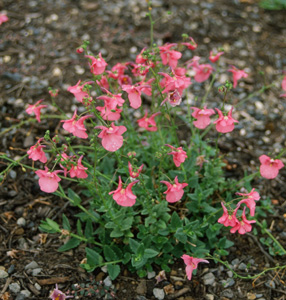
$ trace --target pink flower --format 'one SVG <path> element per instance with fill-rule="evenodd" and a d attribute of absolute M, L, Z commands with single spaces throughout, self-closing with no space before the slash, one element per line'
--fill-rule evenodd
<path fill-rule="evenodd" d="M 72 165 L 72 166 L 69 172 L 70 173 L 70 177 L 74 177 L 81 178 L 83 179 L 88 177 L 88 174 L 84 171 L 88 169 L 88 168 L 83 166 L 81 162 L 83 157 L 83 154 L 78 160 L 77 165 Z"/>
<path fill-rule="evenodd" d="M 133 167 L 131 163 L 129 161 L 128 163 L 128 168 L 130 177 L 135 178 L 139 177 L 140 174 L 144 166 L 143 164 L 139 167 L 134 169 L 136 170 L 133 170 Z"/>
<path fill-rule="evenodd" d="M 140 181 L 138 180 L 134 181 L 129 184 L 128 185 L 126 189 L 123 189 L 122 187 L 122 183 L 120 175 L 119 177 L 119 181 L 118 186 L 116 190 L 110 192 L 109 195 L 113 194 L 113 198 L 117 203 L 118 205 L 126 207 L 127 206 L 132 206 L 135 204 L 137 196 L 134 195 L 131 188 L 132 188 L 132 186 L 138 182 Z"/>
<path fill-rule="evenodd" d="M 237 85 L 237 81 L 241 79 L 242 78 L 247 78 L 248 76 L 248 75 L 244 70 L 240 70 L 238 69 L 234 66 L 231 67 L 233 68 L 228 70 L 228 71 L 233 73 L 233 87 L 235 88 Z"/>
<path fill-rule="evenodd" d="M 169 155 L 173 155 L 173 160 L 176 166 L 177 167 L 178 167 L 184 162 L 187 157 L 187 155 L 185 151 L 180 147 L 176 148 L 170 145 L 166 144 L 165 146 L 167 146 L 171 148 L 172 150 L 173 151 L 167 154 Z"/>
<path fill-rule="evenodd" d="M 286 77 L 285 75 L 282 81 L 281 86 L 284 91 L 286 91 Z M 285 94 L 281 94 L 280 97 L 286 97 L 286 92 Z"/>
<path fill-rule="evenodd" d="M 98 58 L 95 57 L 90 55 L 86 55 L 84 56 L 90 59 L 91 59 L 90 69 L 91 73 L 95 75 L 99 75 L 103 73 L 104 72 L 107 65 L 108 65 L 102 57 L 101 53 L 99 53 L 98 56 Z"/>
<path fill-rule="evenodd" d="M 113 121 L 110 128 L 103 126 L 97 126 L 94 128 L 98 128 L 102 130 L 98 136 L 98 137 L 102 139 L 102 145 L 107 151 L 114 152 L 118 150 L 123 144 L 123 139 L 122 134 L 127 130 L 125 126 L 115 126 Z"/>
<path fill-rule="evenodd" d="M 2 23 L 6 22 L 10 19 L 6 16 L 8 15 L 2 14 L 0 14 L 0 25 L 2 25 Z"/>
<path fill-rule="evenodd" d="M 145 128 L 148 131 L 157 131 L 158 128 L 157 127 L 156 123 L 154 119 L 157 115 L 162 114 L 159 112 L 155 113 L 148 118 L 148 113 L 146 109 L 144 117 L 138 120 L 137 120 L 139 127 Z"/>
<path fill-rule="evenodd" d="M 210 53 L 209 60 L 214 63 L 215 62 L 219 60 L 220 56 L 224 54 L 224 52 L 219 52 L 215 54 L 213 54 L 213 51 L 210 51 Z"/>
<path fill-rule="evenodd" d="M 161 102 L 160 106 L 161 106 L 166 102 L 167 102 L 173 107 L 180 105 L 181 101 L 182 101 L 182 97 L 180 93 L 179 94 L 178 90 L 173 91 L 169 92 L 168 91 L 167 97 Z"/>
<path fill-rule="evenodd" d="M 27 152 L 27 154 L 29 154 L 28 158 L 34 160 L 32 161 L 36 161 L 38 160 L 43 163 L 45 163 L 47 162 L 47 158 L 44 151 L 42 149 L 47 146 L 41 145 L 40 146 L 40 142 L 44 139 L 42 138 L 40 138 L 35 145 L 30 147 L 30 148 Z"/>
<path fill-rule="evenodd" d="M 120 119 L 120 114 L 122 110 L 117 108 L 117 106 L 122 106 L 125 101 L 121 96 L 123 94 L 119 94 L 115 95 L 111 93 L 108 90 L 104 89 L 103 90 L 108 93 L 108 95 L 104 95 L 97 97 L 97 99 L 102 100 L 104 100 L 105 104 L 103 107 L 98 106 L 96 109 L 101 112 L 101 115 L 104 120 L 114 121 Z"/>
<path fill-rule="evenodd" d="M 215 114 L 215 111 L 212 109 L 207 109 L 205 105 L 203 109 L 200 109 L 195 107 L 191 107 L 194 111 L 192 114 L 193 117 L 197 119 L 193 122 L 194 126 L 200 129 L 203 129 L 207 127 L 210 123 L 211 122 L 210 117 L 211 115 Z"/>
<path fill-rule="evenodd" d="M 245 214 L 245 208 L 246 210 L 245 206 L 242 215 L 242 220 L 240 221 L 236 220 L 236 223 L 230 231 L 231 233 L 235 233 L 237 230 L 239 234 L 245 234 L 246 232 L 250 232 L 252 228 L 252 223 L 256 223 L 256 221 L 254 220 L 247 220 Z"/>
<path fill-rule="evenodd" d="M 100 80 L 96 80 L 96 83 L 101 87 L 106 88 L 104 89 L 109 89 L 109 84 L 106 76 L 102 76 Z"/>
<path fill-rule="evenodd" d="M 51 96 L 51 97 L 55 97 L 58 96 L 59 90 L 60 89 L 51 89 L 50 88 L 49 93 Z"/>
<path fill-rule="evenodd" d="M 258 192 L 256 192 L 254 188 L 253 188 L 250 193 L 235 193 L 238 195 L 242 196 L 247 197 L 247 198 L 240 200 L 237 205 L 239 206 L 243 203 L 247 204 L 246 205 L 250 210 L 250 215 L 253 216 L 255 215 L 255 211 L 256 203 L 255 201 L 258 201 L 260 198 L 260 196 Z"/>
<path fill-rule="evenodd" d="M 179 52 L 174 50 L 170 50 L 170 48 L 177 45 L 178 44 L 172 43 L 174 44 L 168 44 L 157 48 L 161 49 L 160 50 L 160 54 L 162 61 L 163 65 L 167 65 L 167 64 L 173 69 L 175 69 L 177 66 L 178 61 L 181 57 L 182 55 L 183 54 Z"/>
<path fill-rule="evenodd" d="M 191 257 L 188 255 L 184 254 L 181 258 L 183 259 L 185 264 L 186 264 L 186 272 L 188 280 L 191 280 L 192 276 L 192 274 L 193 270 L 197 269 L 198 265 L 198 263 L 202 262 L 205 263 L 209 263 L 209 261 L 202 259 Z"/>
<path fill-rule="evenodd" d="M 165 89 L 161 92 L 164 93 L 166 93 L 175 91 L 177 90 L 181 96 L 183 92 L 190 84 L 191 86 L 191 80 L 189 77 L 174 75 L 175 76 L 170 76 L 169 74 L 161 72 L 157 73 L 160 75 L 162 75 L 165 77 L 160 83 L 160 85 Z"/>
<path fill-rule="evenodd" d="M 201 64 L 201 66 L 198 62 L 200 59 L 200 57 L 196 56 L 191 60 L 191 63 L 187 65 L 187 68 L 192 67 L 195 72 L 195 76 L 194 77 L 195 81 L 199 82 L 200 83 L 206 81 L 209 77 L 214 69 L 213 68 L 210 64 Z"/>
<path fill-rule="evenodd" d="M 183 188 L 189 185 L 186 183 L 179 183 L 178 180 L 177 175 L 174 180 L 174 182 L 176 183 L 172 184 L 166 181 L 159 181 L 167 185 L 167 190 L 163 193 L 166 194 L 166 199 L 169 203 L 173 203 L 178 201 L 181 200 L 182 196 L 183 196 L 184 192 Z"/>
<path fill-rule="evenodd" d="M 144 52 L 146 49 L 146 47 L 142 49 L 140 53 L 140 54 L 137 55 L 136 58 L 135 62 L 138 64 L 142 64 L 146 63 L 148 59 L 147 58 L 144 54 Z"/>
<path fill-rule="evenodd" d="M 70 169 L 73 164 L 72 163 L 72 158 L 74 157 L 70 156 L 69 157 L 66 153 L 62 153 L 60 154 L 61 158 L 60 161 L 64 163 L 63 164 L 59 164 L 61 168 L 62 168 L 64 172 L 64 175 L 66 178 L 68 171 L 69 173 L 68 168 Z"/>
<path fill-rule="evenodd" d="M 84 90 L 85 85 L 92 83 L 94 82 L 92 81 L 90 81 L 85 83 L 81 85 L 80 86 L 81 80 L 79 80 L 75 86 L 70 86 L 67 90 L 74 95 L 77 100 L 82 103 L 84 103 L 84 100 L 89 102 L 89 104 L 92 100 L 92 99 L 88 93 L 89 92 L 85 91 Z"/>
<path fill-rule="evenodd" d="M 126 63 L 117 63 L 116 65 L 111 68 L 111 71 L 107 71 L 109 77 L 115 79 L 119 79 L 120 76 L 124 76 L 124 72 L 126 68 L 127 69 Z"/>
<path fill-rule="evenodd" d="M 75 136 L 85 139 L 89 137 L 88 136 L 86 132 L 86 128 L 84 126 L 83 122 L 88 118 L 92 117 L 92 115 L 88 115 L 84 116 L 77 120 L 76 119 L 77 115 L 77 111 L 76 109 L 72 118 L 68 120 L 64 120 L 60 121 L 63 122 L 63 128 L 74 135 Z"/>
<path fill-rule="evenodd" d="M 227 227 L 230 226 L 232 227 L 235 226 L 238 221 L 236 217 L 237 209 L 238 211 L 239 205 L 230 215 L 227 209 L 224 205 L 222 201 L 221 204 L 223 208 L 223 215 L 218 219 L 218 223 L 220 223 Z"/>
<path fill-rule="evenodd" d="M 52 293 L 49 297 L 50 298 L 53 300 L 64 300 L 68 298 L 73 298 L 73 296 L 66 296 L 65 293 L 64 293 L 58 289 L 58 285 L 56 283 L 56 288 L 54 289 Z"/>
<path fill-rule="evenodd" d="M 42 99 L 38 101 L 34 104 L 33 105 L 29 105 L 29 106 L 26 110 L 26 111 L 29 115 L 33 113 L 34 111 L 37 121 L 40 123 L 41 122 L 40 117 L 41 113 L 41 109 L 47 107 L 47 105 L 38 105 L 43 101 L 45 100 Z"/>
<path fill-rule="evenodd" d="M 64 171 L 60 170 L 58 170 L 56 171 L 50 172 L 48 168 L 45 165 L 45 170 L 37 170 L 35 173 L 40 177 L 39 180 L 40 189 L 45 192 L 48 193 L 52 193 L 56 191 L 58 187 L 58 183 L 61 179 L 59 178 L 57 174 Z"/>
<path fill-rule="evenodd" d="M 198 45 L 197 44 L 192 37 L 189 37 L 190 41 L 191 42 L 184 42 L 181 44 L 187 46 L 187 48 L 191 50 L 195 50 L 196 49 Z"/>
<path fill-rule="evenodd" d="M 137 86 L 131 85 L 123 85 L 122 88 L 126 93 L 127 91 L 129 102 L 130 102 L 130 106 L 135 109 L 139 108 L 142 105 L 141 94 L 142 89 L 145 89 L 146 87 L 150 88 L 150 86 L 143 85 L 145 86 L 139 85 L 135 85 Z"/>
<path fill-rule="evenodd" d="M 269 179 L 274 179 L 278 174 L 280 169 L 284 167 L 284 165 L 282 161 L 278 159 L 273 159 L 265 155 L 261 155 L 259 158 L 261 164 L 260 169 L 260 173 L 262 177 Z"/>
<path fill-rule="evenodd" d="M 234 123 L 238 123 L 238 121 L 232 118 L 232 112 L 233 108 L 229 111 L 227 116 L 224 116 L 222 112 L 219 109 L 215 108 L 219 115 L 219 118 L 215 121 L 212 123 L 216 124 L 216 129 L 218 132 L 225 133 L 233 131 L 234 127 Z"/>

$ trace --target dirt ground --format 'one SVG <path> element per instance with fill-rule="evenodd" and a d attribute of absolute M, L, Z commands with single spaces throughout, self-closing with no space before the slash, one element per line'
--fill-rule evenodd
<path fill-rule="evenodd" d="M 135 59 L 136 55 L 150 42 L 149 22 L 146 16 L 147 6 L 144 0 L 104 0 L 100 1 L 66 0 L 0 0 L 0 11 L 8 13 L 9 21 L 0 25 L 0 154 L 5 153 L 13 159 L 23 155 L 47 129 L 54 130 L 58 127 L 57 121 L 44 121 L 40 124 L 20 124 L 26 117 L 25 106 L 41 99 L 49 100 L 48 87 L 60 89 L 58 100 L 64 110 L 70 112 L 74 99 L 67 91 L 68 86 L 75 85 L 79 78 L 88 78 L 89 70 L 86 60 L 74 51 L 85 40 L 89 40 L 91 50 L 95 53 L 101 51 L 109 65 Z M 223 47 L 226 53 L 222 58 L 222 67 L 233 65 L 247 70 L 250 75 L 232 94 L 240 124 L 234 135 L 226 136 L 219 145 L 222 152 L 227 153 L 227 176 L 240 178 L 245 171 L 254 171 L 258 165 L 258 157 L 262 154 L 278 154 L 286 144 L 286 101 L 278 96 L 282 93 L 280 79 L 286 69 L 286 11 L 264 11 L 255 0 L 168 0 L 154 0 L 152 12 L 154 20 L 161 18 L 154 26 L 154 39 L 157 44 L 180 41 L 183 33 L 190 34 L 199 45 L 196 55 L 207 56 L 210 50 Z M 42 193 L 39 189 L 36 177 L 16 166 L 8 175 L 0 188 L 0 269 L 8 272 L 9 276 L 0 280 L 0 299 L 24 299 L 20 294 L 11 292 L 9 285 L 16 282 L 22 290 L 28 290 L 30 294 L 26 299 L 46 299 L 57 282 L 62 291 L 70 290 L 72 284 L 86 283 L 91 276 L 78 266 L 85 255 L 82 247 L 63 253 L 56 252 L 61 243 L 56 235 L 49 235 L 45 243 L 41 243 L 39 225 L 41 220 L 47 217 L 60 222 L 62 212 L 71 217 L 75 212 L 65 201 L 54 196 Z M 185 300 L 198 299 L 286 299 L 286 270 L 269 272 L 254 281 L 235 279 L 235 283 L 229 288 L 222 283 L 227 277 L 227 270 L 214 263 L 200 269 L 192 281 L 186 281 L 183 262 L 177 261 L 166 280 L 157 285 L 155 278 L 141 279 L 123 269 L 120 276 L 114 281 L 116 299 L 125 300 L 154 300 L 153 290 L 171 284 L 175 289 L 175 293 L 171 293 L 164 298 Z M 286 247 L 286 172 L 285 167 L 275 180 L 267 181 L 260 179 L 255 182 L 257 188 L 264 197 L 270 196 L 273 210 L 267 214 L 267 222 L 273 235 Z M 286 264 L 286 257 L 269 257 L 267 247 L 258 242 L 262 234 L 256 235 L 230 236 L 236 245 L 230 249 L 229 262 L 239 257 L 239 263 L 252 261 L 251 273 L 261 272 L 265 266 L 273 267 L 277 263 Z M 191 99 L 204 93 L 200 85 L 193 84 L 188 95 Z M 247 101 L 242 100 L 252 93 L 274 82 L 273 87 L 262 94 L 255 95 Z M 210 271 L 215 275 L 215 283 L 210 285 L 204 284 L 203 276 Z M 31 273 L 27 266 L 32 261 L 36 262 L 41 270 L 38 274 Z M 106 274 L 99 269 L 92 274 L 96 281 L 105 279 Z M 0 172 L 6 168 L 7 162 L 0 159 Z M 13 249 L 19 250 L 14 258 L 6 254 Z M 214 92 L 209 96 L 219 102 L 218 94 Z M 25 224 L 19 225 L 20 218 L 25 219 Z"/>

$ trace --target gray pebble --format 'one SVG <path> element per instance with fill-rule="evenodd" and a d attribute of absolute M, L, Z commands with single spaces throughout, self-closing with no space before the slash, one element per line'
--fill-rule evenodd
<path fill-rule="evenodd" d="M 7 269 L 8 274 L 12 274 L 15 270 L 15 266 L 13 263 L 8 269 L 8 271 Z"/>
<path fill-rule="evenodd" d="M 153 270 L 152 272 L 148 272 L 147 275 L 148 279 L 154 278 L 156 275 L 156 274 Z"/>
<path fill-rule="evenodd" d="M 0 279 L 3 278 L 4 278 L 8 277 L 8 273 L 5 271 L 1 269 L 0 270 Z"/>
<path fill-rule="evenodd" d="M 140 295 L 136 297 L 136 300 L 147 300 L 146 297 Z"/>
<path fill-rule="evenodd" d="M 104 282 L 105 286 L 110 287 L 112 284 L 112 282 L 109 276 L 107 276 L 104 280 Z"/>
<path fill-rule="evenodd" d="M 229 278 L 232 278 L 233 276 L 233 272 L 229 270 L 228 272 L 227 270 L 227 274 Z"/>
<path fill-rule="evenodd" d="M 234 285 L 235 283 L 234 279 L 233 278 L 229 278 L 226 280 L 222 280 L 222 284 L 224 288 L 230 287 Z"/>
<path fill-rule="evenodd" d="M 17 221 L 16 223 L 18 223 L 16 224 L 22 227 L 24 227 L 26 224 L 26 220 L 22 217 L 20 217 Z"/>
<path fill-rule="evenodd" d="M 203 276 L 204 284 L 207 285 L 213 285 L 215 281 L 215 275 L 214 277 L 213 273 L 208 273 Z"/>
<path fill-rule="evenodd" d="M 42 270 L 42 268 L 36 268 L 32 270 L 32 276 L 36 276 L 40 274 Z"/>
<path fill-rule="evenodd" d="M 15 300 L 23 300 L 27 297 L 26 296 L 22 294 L 18 294 Z"/>
<path fill-rule="evenodd" d="M 262 295 L 264 294 L 255 294 L 256 298 L 258 298 L 258 299 L 264 296 Z"/>
<path fill-rule="evenodd" d="M 265 286 L 269 287 L 267 288 L 271 288 L 275 289 L 276 287 L 275 282 L 271 280 L 268 280 L 265 284 Z"/>
<path fill-rule="evenodd" d="M 221 294 L 222 296 L 228 298 L 232 299 L 234 296 L 234 294 L 232 290 L 231 289 L 228 289 L 224 290 Z"/>
<path fill-rule="evenodd" d="M 238 267 L 239 270 L 246 270 L 247 269 L 247 265 L 244 263 L 240 263 Z"/>
<path fill-rule="evenodd" d="M 34 284 L 36 285 L 34 285 L 36 289 L 40 291 L 41 290 L 41 286 L 37 283 Z"/>
<path fill-rule="evenodd" d="M 9 175 L 12 179 L 16 179 L 17 174 L 14 170 L 10 170 Z"/>
<path fill-rule="evenodd" d="M 20 290 L 21 288 L 19 284 L 17 283 L 12 283 L 9 285 L 9 289 L 12 293 L 17 294 Z"/>
<path fill-rule="evenodd" d="M 236 259 L 235 259 L 230 263 L 236 268 L 240 261 L 237 257 Z"/>
<path fill-rule="evenodd" d="M 23 290 L 19 293 L 25 296 L 25 299 L 27 297 L 28 299 L 31 295 L 31 292 L 28 290 Z"/>
<path fill-rule="evenodd" d="M 165 298 L 165 294 L 163 289 L 155 288 L 153 290 L 153 295 L 154 295 L 156 299 L 163 300 Z"/>
<path fill-rule="evenodd" d="M 39 267 L 40 266 L 36 263 L 38 262 L 33 261 L 31 262 L 25 266 L 25 270 L 31 269 L 35 269 Z"/>

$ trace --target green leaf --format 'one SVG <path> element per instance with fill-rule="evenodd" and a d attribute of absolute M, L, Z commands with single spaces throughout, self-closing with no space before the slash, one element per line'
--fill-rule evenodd
<path fill-rule="evenodd" d="M 123 230 L 127 230 L 131 228 L 133 221 L 133 217 L 129 217 L 123 220 L 121 229 Z"/>
<path fill-rule="evenodd" d="M 103 263 L 103 259 L 101 255 L 99 254 L 94 250 L 90 248 L 87 247 L 85 248 L 87 260 L 87 264 L 93 267 L 97 267 L 99 265 Z"/>
<path fill-rule="evenodd" d="M 80 221 L 78 218 L 76 226 L 77 227 L 77 231 L 78 235 L 83 236 L 82 226 Z"/>
<path fill-rule="evenodd" d="M 116 228 L 110 233 L 110 237 L 112 238 L 116 238 L 120 237 L 124 235 L 124 232 L 119 229 L 120 228 Z"/>
<path fill-rule="evenodd" d="M 108 264 L 107 267 L 108 273 L 110 277 L 111 280 L 113 280 L 119 275 L 120 271 L 120 267 L 118 265 Z"/>
<path fill-rule="evenodd" d="M 183 232 L 183 228 L 178 228 L 174 236 L 182 243 L 185 244 L 187 241 L 187 235 Z"/>
<path fill-rule="evenodd" d="M 46 218 L 46 221 L 49 226 L 57 232 L 60 232 L 60 228 L 58 224 L 54 221 L 48 218 Z"/>
<path fill-rule="evenodd" d="M 152 258 L 158 255 L 159 252 L 155 250 L 151 249 L 145 249 L 144 254 L 144 258 Z"/>
<path fill-rule="evenodd" d="M 70 231 L 71 231 L 71 227 L 68 219 L 65 215 L 65 214 L 62 215 L 63 223 L 63 229 Z"/>
<path fill-rule="evenodd" d="M 77 247 L 82 242 L 79 239 L 72 237 L 67 243 L 61 246 L 58 250 L 60 252 L 68 251 L 69 250 Z"/>
<path fill-rule="evenodd" d="M 122 263 L 125 264 L 127 264 L 130 260 L 131 258 L 131 254 L 129 252 L 125 252 Z"/>
<path fill-rule="evenodd" d="M 108 261 L 113 261 L 118 259 L 117 255 L 116 254 L 111 248 L 110 246 L 106 245 L 105 245 L 103 249 L 104 256 L 107 262 Z"/>
<path fill-rule="evenodd" d="M 130 249 L 131 249 L 133 253 L 137 253 L 137 251 L 140 245 L 138 242 L 133 239 L 129 239 L 129 243 Z"/>
<path fill-rule="evenodd" d="M 81 203 L 81 199 L 79 195 L 75 193 L 72 189 L 68 188 L 68 196 L 72 201 L 71 200 L 72 205 L 77 206 Z"/>
<path fill-rule="evenodd" d="M 86 222 L 86 224 L 84 234 L 86 238 L 94 237 L 93 236 L 93 229 L 92 222 L 89 218 Z"/>
<path fill-rule="evenodd" d="M 172 215 L 170 225 L 172 230 L 174 231 L 178 230 L 176 229 L 182 227 L 182 221 L 179 216 L 176 212 L 175 210 Z"/>

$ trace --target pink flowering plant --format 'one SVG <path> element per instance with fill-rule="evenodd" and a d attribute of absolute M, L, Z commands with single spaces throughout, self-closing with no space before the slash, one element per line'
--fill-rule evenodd
<path fill-rule="evenodd" d="M 34 143 L 25 156 L 13 164 L 19 164 L 38 178 L 39 194 L 52 193 L 70 202 L 75 211 L 76 224 L 75 229 L 64 214 L 61 225 L 50 219 L 43 220 L 39 230 L 50 233 L 58 233 L 69 237 L 68 241 L 60 247 L 58 251 L 66 251 L 85 243 L 86 258 L 80 266 L 90 272 L 105 265 L 111 278 L 115 279 L 120 273 L 122 264 L 143 277 L 157 265 L 163 270 L 169 271 L 172 263 L 177 259 L 182 259 L 186 265 L 187 278 L 191 279 L 193 270 L 199 268 L 199 263 L 208 263 L 207 258 L 222 262 L 219 257 L 228 255 L 227 248 L 234 245 L 228 232 L 234 235 L 243 235 L 257 226 L 268 232 L 258 218 L 265 215 L 264 210 L 270 208 L 261 200 L 263 191 L 258 191 L 251 181 L 256 176 L 266 180 L 275 180 L 283 168 L 282 153 L 277 157 L 261 156 L 257 166 L 258 171 L 238 181 L 227 179 L 225 175 L 225 163 L 218 147 L 218 140 L 223 135 L 230 135 L 241 124 L 238 116 L 239 106 L 232 102 L 231 91 L 250 75 L 232 66 L 228 69 L 220 70 L 220 62 L 225 53 L 221 51 L 210 52 L 210 56 L 205 59 L 194 54 L 190 61 L 185 58 L 184 51 L 198 51 L 199 47 L 193 38 L 184 34 L 182 41 L 158 46 L 151 40 L 151 46 L 143 49 L 134 62 L 117 63 L 112 66 L 101 53 L 91 53 L 87 41 L 78 47 L 77 53 L 85 59 L 90 72 L 89 78 L 77 78 L 69 85 L 70 101 L 76 103 L 74 111 L 65 112 L 58 106 L 59 89 L 50 89 L 52 104 L 59 112 L 53 119 L 59 119 L 57 132 L 48 131 Z M 37 122 L 44 122 L 49 118 L 49 103 L 42 99 L 27 107 L 26 112 L 36 117 Z M 207 87 L 205 95 L 197 97 L 196 101 L 187 96 L 194 86 Z M 210 89 L 218 86 L 219 104 L 208 98 Z M 270 236 L 279 255 L 286 254 L 285 250 L 275 238 Z M 228 75 L 228 82 L 218 82 L 220 71 Z M 27 157 L 32 164 L 24 164 L 20 161 Z M 178 137 L 184 127 L 184 139 Z M 48 111 L 47 115 L 42 115 L 42 108 Z"/>

